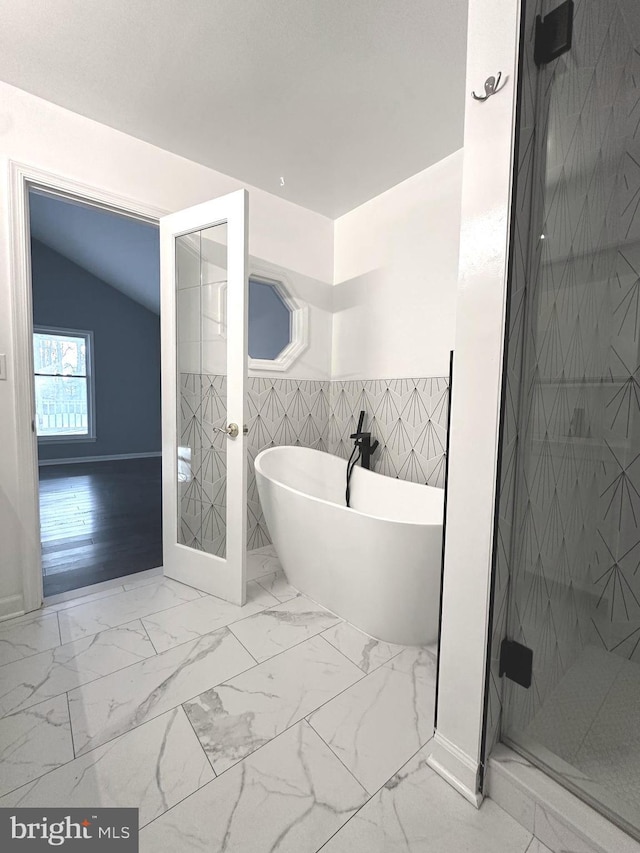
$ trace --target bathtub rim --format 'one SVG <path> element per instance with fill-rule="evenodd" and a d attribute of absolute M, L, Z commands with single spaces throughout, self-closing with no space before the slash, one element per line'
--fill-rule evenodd
<path fill-rule="evenodd" d="M 363 512 L 352 507 L 343 506 L 332 501 L 316 497 L 286 484 L 280 480 L 266 474 L 261 466 L 261 458 L 275 451 L 282 451 L 287 449 L 302 450 L 335 458 L 347 464 L 347 460 L 334 454 L 312 448 L 302 447 L 295 445 L 281 445 L 273 447 L 268 447 L 259 452 L 254 461 L 256 473 L 273 483 L 289 492 L 315 502 L 354 514 L 364 518 L 374 519 L 381 522 L 413 528 L 442 527 L 444 522 L 444 490 L 434 486 L 426 486 L 426 488 L 434 489 L 442 492 L 442 517 L 441 521 L 419 522 L 404 521 Z M 368 469 L 366 474 L 380 478 L 386 478 L 386 475 Z M 407 481 L 399 481 L 416 487 L 422 485 Z"/>

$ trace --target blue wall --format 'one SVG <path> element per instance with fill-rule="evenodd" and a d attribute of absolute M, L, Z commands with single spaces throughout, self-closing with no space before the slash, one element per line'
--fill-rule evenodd
<path fill-rule="evenodd" d="M 32 269 L 34 325 L 94 331 L 95 408 L 97 441 L 69 442 L 39 445 L 39 458 L 43 460 L 161 451 L 160 370 L 160 322 L 158 316 L 38 241 L 32 239 Z"/>
<path fill-rule="evenodd" d="M 291 336 L 290 324 L 291 320 L 290 311 L 274 288 L 270 284 L 262 282 L 258 279 L 250 278 L 249 283 L 248 314 L 248 346 L 249 356 L 253 358 L 275 360 L 289 343 Z"/>

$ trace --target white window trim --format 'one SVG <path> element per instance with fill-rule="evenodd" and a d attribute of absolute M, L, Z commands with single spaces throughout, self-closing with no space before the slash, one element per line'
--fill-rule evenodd
<path fill-rule="evenodd" d="M 82 337 L 86 339 L 86 352 L 85 356 L 86 362 L 88 429 L 88 434 L 83 435 L 37 436 L 38 445 L 47 444 L 95 442 L 97 438 L 95 424 L 95 388 L 94 365 L 94 340 L 93 331 L 72 329 L 49 326 L 33 325 L 33 334 L 48 334 L 61 336 Z M 34 378 L 36 373 L 34 369 Z"/>
<path fill-rule="evenodd" d="M 273 287 L 290 312 L 290 342 L 275 359 L 258 359 L 248 356 L 248 369 L 260 371 L 287 371 L 308 346 L 309 334 L 309 310 L 307 305 L 302 304 L 292 296 L 292 289 L 285 276 L 279 273 L 277 278 L 273 278 L 274 272 L 270 271 L 266 274 L 253 266 L 250 270 L 248 278 Z"/>

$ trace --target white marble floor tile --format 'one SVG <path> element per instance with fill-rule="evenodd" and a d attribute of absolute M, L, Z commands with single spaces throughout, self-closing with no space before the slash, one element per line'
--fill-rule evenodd
<path fill-rule="evenodd" d="M 366 798 L 365 792 L 306 723 L 300 723 L 148 825 L 140 836 L 140 853 L 190 853 L 220 851 L 234 853 L 315 853 L 332 834 L 349 819 Z"/>
<path fill-rule="evenodd" d="M 264 548 L 252 550 L 247 553 L 247 579 L 252 580 L 281 570 L 281 565 L 272 545 Z"/>
<path fill-rule="evenodd" d="M 276 598 L 268 593 L 256 582 L 248 582 L 247 587 L 247 602 L 242 608 L 224 600 L 207 595 L 186 603 L 147 617 L 142 620 L 157 651 L 161 652 L 202 635 L 261 611 L 278 603 Z"/>
<path fill-rule="evenodd" d="M 22 711 L 0 718 L 0 796 L 42 775 L 74 758 L 67 701 L 67 697 L 63 694 Z"/>
<path fill-rule="evenodd" d="M 532 840 L 532 835 L 490 800 L 486 799 L 479 810 L 467 802 L 447 783 L 429 768 L 426 762 L 429 750 L 427 746 L 416 755 L 322 848 L 322 853 L 524 853 Z"/>
<path fill-rule="evenodd" d="M 342 622 L 326 630 L 322 635 L 334 646 L 366 673 L 370 672 L 385 663 L 405 649 L 404 646 L 389 644 L 373 639 L 348 623 Z"/>
<path fill-rule="evenodd" d="M 226 627 L 217 631 L 176 647 L 69 693 L 69 704 L 76 755 L 80 755 L 196 696 L 208 689 L 255 665 L 254 660 Z"/>
<path fill-rule="evenodd" d="M 141 827 L 214 778 L 213 772 L 182 709 L 178 707 L 20 788 L 0 800 L 0 807 L 18 806 L 23 807 L 139 807 Z"/>
<path fill-rule="evenodd" d="M 243 644 L 258 661 L 263 661 L 323 631 L 342 620 L 304 596 L 300 595 L 292 599 L 232 625 L 231 629 Z"/>
<path fill-rule="evenodd" d="M 8 621 L 0 624 L 0 666 L 14 661 L 19 660 L 60 645 L 60 634 L 58 626 L 58 618 L 56 612 L 45 615 L 32 615 L 32 619 L 18 622 Z"/>
<path fill-rule="evenodd" d="M 218 774 L 252 752 L 362 677 L 362 672 L 321 637 L 315 637 L 204 693 L 185 705 L 185 709 Z"/>
<path fill-rule="evenodd" d="M 200 597 L 200 592 L 193 588 L 169 579 L 162 579 L 157 582 L 139 587 L 65 610 L 59 613 L 60 627 L 63 642 L 67 642 L 138 619 Z"/>
<path fill-rule="evenodd" d="M 6 665 L 0 668 L 0 716 L 34 705 L 44 700 L 61 694 L 155 655 L 155 651 L 140 621 L 133 622 L 84 638 Z"/>
<path fill-rule="evenodd" d="M 435 695 L 435 662 L 424 653 L 408 648 L 406 657 L 404 652 L 369 674 L 311 715 L 308 721 L 368 791 L 372 794 L 382 785 L 422 746 L 432 737 Z"/>
<path fill-rule="evenodd" d="M 289 584 L 283 571 L 281 570 L 272 574 L 260 576 L 257 582 L 280 602 L 284 602 L 296 597 L 300 593 L 294 587 Z"/>

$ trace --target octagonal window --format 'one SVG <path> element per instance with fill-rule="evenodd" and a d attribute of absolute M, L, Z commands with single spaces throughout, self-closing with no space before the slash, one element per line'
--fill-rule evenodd
<path fill-rule="evenodd" d="M 292 310 L 283 297 L 278 283 L 252 276 L 249 280 L 248 323 L 248 333 L 249 357 L 253 359 L 276 360 L 292 342 Z"/>
<path fill-rule="evenodd" d="M 249 366 L 252 370 L 277 371 L 286 371 L 292 366 L 308 345 L 308 306 L 295 298 L 283 275 L 278 270 L 278 278 L 271 278 L 269 274 L 263 275 L 261 271 L 254 271 L 249 277 L 248 318 L 248 344 Z"/>

